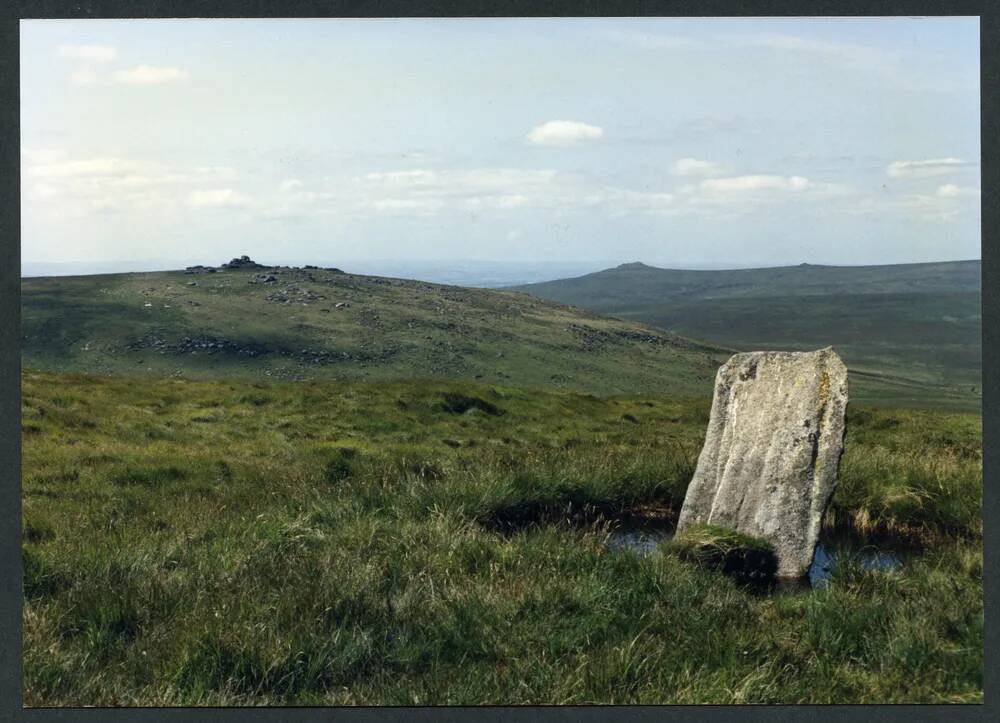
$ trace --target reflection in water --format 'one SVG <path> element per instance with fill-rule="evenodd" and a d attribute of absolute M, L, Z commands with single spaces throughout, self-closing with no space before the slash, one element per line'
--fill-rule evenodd
<path fill-rule="evenodd" d="M 835 544 L 821 541 L 817 546 L 812 564 L 808 573 L 809 581 L 813 587 L 820 587 L 826 584 L 840 560 L 853 560 L 864 570 L 893 570 L 899 568 L 903 563 L 901 555 L 887 550 L 880 550 L 871 545 L 860 547 L 855 543 L 841 540 Z"/>
<path fill-rule="evenodd" d="M 865 570 L 895 570 L 904 563 L 903 553 L 877 548 L 872 545 L 865 545 L 855 540 L 841 538 L 834 540 L 821 540 L 816 549 L 813 562 L 808 571 L 808 581 L 813 588 L 825 586 L 840 560 L 852 560 Z M 608 537 L 607 543 L 610 548 L 618 550 L 629 550 L 641 555 L 651 555 L 661 543 L 672 538 L 674 533 L 673 525 L 661 520 L 650 521 L 625 519 L 618 521 Z M 790 590 L 796 586 L 784 586 Z"/>
<path fill-rule="evenodd" d="M 608 546 L 621 550 L 633 550 L 641 555 L 650 555 L 660 543 L 674 536 L 674 530 L 643 530 L 623 528 L 619 527 L 612 531 L 608 539 Z"/>
<path fill-rule="evenodd" d="M 671 539 L 674 533 L 673 525 L 645 525 L 634 523 L 623 523 L 616 526 L 611 532 L 608 539 L 608 546 L 613 549 L 630 550 L 642 555 L 647 555 L 653 553 L 661 542 Z"/>

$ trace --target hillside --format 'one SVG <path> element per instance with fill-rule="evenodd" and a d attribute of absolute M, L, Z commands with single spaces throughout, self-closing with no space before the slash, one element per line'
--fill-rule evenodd
<path fill-rule="evenodd" d="M 535 296 L 654 326 L 686 336 L 737 349 L 812 349 L 833 344 L 852 371 L 852 395 L 875 403 L 977 406 L 981 398 L 981 272 L 979 260 L 958 262 L 848 267 L 806 265 L 773 268 L 708 271 L 659 269 L 636 262 L 581 277 L 515 287 Z"/>
<path fill-rule="evenodd" d="M 729 353 L 632 322 L 610 319 L 517 293 L 458 287 L 345 273 L 336 269 L 260 267 L 251 263 L 241 267 L 169 272 L 22 279 L 22 361 L 26 367 L 50 371 L 270 380 L 445 378 L 530 387 L 564 388 L 597 393 L 661 393 L 709 396 L 716 368 Z"/>

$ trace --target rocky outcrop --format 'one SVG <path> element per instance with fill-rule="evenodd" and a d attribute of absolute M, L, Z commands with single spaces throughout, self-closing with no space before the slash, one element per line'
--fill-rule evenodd
<path fill-rule="evenodd" d="M 811 563 L 824 514 L 835 487 L 844 438 L 848 392 L 846 367 L 831 347 L 809 353 L 757 352 L 736 354 L 718 370 L 707 436 L 692 480 L 688 488 L 678 524 L 678 532 L 697 524 L 713 524 L 765 539 L 773 545 L 778 561 L 778 577 L 802 577 Z"/>
<path fill-rule="evenodd" d="M 261 269 L 268 268 L 263 265 L 259 264 L 251 259 L 246 255 L 242 255 L 241 257 L 232 259 L 230 262 L 222 264 L 220 268 L 233 270 L 240 269 Z"/>

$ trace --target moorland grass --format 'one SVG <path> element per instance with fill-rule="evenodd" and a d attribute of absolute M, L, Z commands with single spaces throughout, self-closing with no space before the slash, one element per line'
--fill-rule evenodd
<path fill-rule="evenodd" d="M 440 381 L 296 384 L 108 378 L 26 371 L 23 376 L 24 695 L 27 706 L 76 705 L 981 702 L 982 696 L 981 425 L 975 414 L 851 408 L 841 478 L 827 522 L 853 534 L 899 536 L 919 542 L 921 551 L 896 571 L 870 571 L 847 561 L 821 590 L 764 595 L 664 549 L 647 557 L 607 547 L 608 515 L 640 505 L 678 509 L 695 464 L 707 421 L 708 400 L 596 396 Z"/>
<path fill-rule="evenodd" d="M 637 321 L 696 339 L 709 339 L 720 345 L 744 351 L 764 349 L 812 351 L 832 344 L 850 369 L 852 399 L 879 406 L 940 407 L 975 410 L 981 405 L 982 367 L 981 262 L 971 261 L 871 266 L 842 266 L 806 265 L 756 269 L 712 270 L 670 270 L 632 263 L 575 278 L 556 280 L 514 287 L 536 296 L 573 305 L 595 312 Z"/>
<path fill-rule="evenodd" d="M 628 321 L 605 318 L 522 294 L 317 270 L 284 268 L 273 273 L 274 283 L 256 284 L 256 270 L 229 270 L 211 275 L 168 272 L 22 279 L 22 357 L 26 367 L 58 372 L 265 381 L 361 380 L 370 381 L 433 377 L 526 387 L 565 388 L 603 394 L 647 393 L 699 396 L 709 394 L 717 366 L 732 353 Z"/>

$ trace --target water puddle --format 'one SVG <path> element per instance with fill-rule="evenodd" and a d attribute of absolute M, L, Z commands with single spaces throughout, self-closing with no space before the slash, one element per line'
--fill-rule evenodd
<path fill-rule="evenodd" d="M 674 535 L 674 522 L 666 521 L 631 518 L 623 518 L 616 521 L 615 525 L 610 532 L 607 542 L 609 548 L 619 550 L 629 550 L 641 555 L 648 555 L 653 553 L 661 543 L 670 540 Z"/>
<path fill-rule="evenodd" d="M 819 540 L 813 562 L 808 571 L 808 586 L 818 588 L 826 585 L 841 561 L 853 561 L 865 570 L 875 570 L 888 571 L 900 568 L 904 563 L 907 555 L 905 551 L 884 545 L 865 543 L 849 537 L 841 536 Z M 607 540 L 608 547 L 617 550 L 628 550 L 640 555 L 651 555 L 662 542 L 672 539 L 675 530 L 672 520 L 638 517 L 621 517 L 616 520 Z"/>
<path fill-rule="evenodd" d="M 900 568 L 904 563 L 904 552 L 881 547 L 871 544 L 861 544 L 856 540 L 844 539 L 821 540 L 817 545 L 813 561 L 808 573 L 809 581 L 812 587 L 821 587 L 826 584 L 841 560 L 852 560 L 864 570 L 889 571 Z"/>
<path fill-rule="evenodd" d="M 544 505 L 520 503 L 497 511 L 482 523 L 486 528 L 506 534 L 538 525 L 568 523 L 575 526 L 588 527 L 597 522 L 610 524 L 606 544 L 609 549 L 631 552 L 643 556 L 652 555 L 661 544 L 673 538 L 677 516 L 674 509 L 654 503 L 640 505 L 624 511 L 603 510 L 592 505 Z M 778 582 L 778 589 L 788 591 L 823 587 L 828 583 L 841 562 L 850 562 L 866 570 L 892 571 L 902 566 L 914 551 L 888 541 L 866 542 L 844 534 L 833 535 L 825 534 L 819 541 L 807 576 L 800 580 Z"/>

